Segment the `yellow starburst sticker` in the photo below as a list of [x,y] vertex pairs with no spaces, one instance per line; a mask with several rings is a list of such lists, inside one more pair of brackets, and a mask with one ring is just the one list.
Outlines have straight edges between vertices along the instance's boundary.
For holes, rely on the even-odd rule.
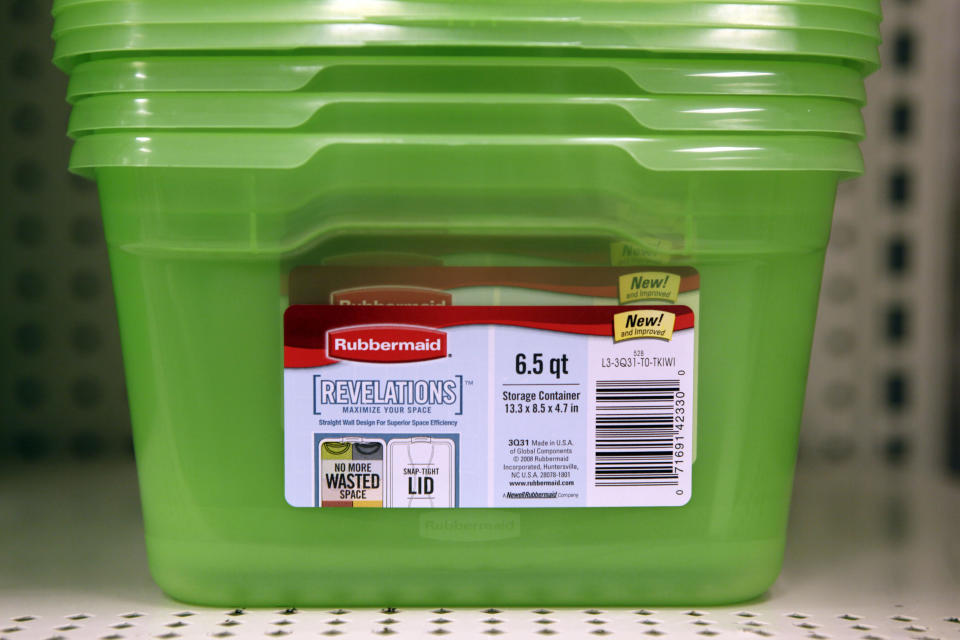
[[653,309],[637,309],[637,310],[616,314],[613,319],[614,329],[614,341],[619,342],[627,340],[643,338],[653,338],[671,341],[676,317],[674,313]]

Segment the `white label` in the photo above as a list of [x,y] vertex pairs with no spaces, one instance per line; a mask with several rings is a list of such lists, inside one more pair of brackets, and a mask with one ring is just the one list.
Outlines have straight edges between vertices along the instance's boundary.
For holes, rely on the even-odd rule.
[[[684,306],[630,307],[646,318],[669,319],[668,339],[648,337],[615,340],[615,317],[624,307],[541,307],[534,313],[523,307],[452,307],[410,310],[391,307],[345,310],[330,305],[292,307],[299,328],[316,326],[315,346],[298,350],[298,365],[287,364],[284,375],[286,498],[291,505],[303,507],[386,507],[390,508],[683,506],[689,499],[691,487],[695,339],[692,312]],[[416,350],[422,335],[432,348]],[[372,344],[390,344],[390,349],[370,350]],[[347,341],[328,342],[331,333]]]

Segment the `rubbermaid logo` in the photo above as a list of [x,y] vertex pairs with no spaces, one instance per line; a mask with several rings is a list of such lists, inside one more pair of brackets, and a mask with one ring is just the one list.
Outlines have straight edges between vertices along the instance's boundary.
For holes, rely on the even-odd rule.
[[335,359],[365,362],[378,362],[391,363],[423,361],[447,357],[447,333],[438,330],[406,325],[369,325],[330,330],[327,334],[327,348],[328,356]]
[[422,287],[386,285],[354,288],[336,291],[331,294],[331,304],[346,306],[352,305],[367,306],[380,306],[384,305],[405,306],[449,306],[452,302],[452,294],[445,291]]

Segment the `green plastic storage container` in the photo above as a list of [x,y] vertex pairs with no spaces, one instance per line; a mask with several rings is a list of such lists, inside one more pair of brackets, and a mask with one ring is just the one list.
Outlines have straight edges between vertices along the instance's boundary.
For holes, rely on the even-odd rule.
[[797,30],[790,32],[775,29],[685,26],[641,25],[627,28],[560,22],[550,24],[534,43],[524,40],[530,28],[522,23],[511,26],[465,26],[452,30],[445,27],[427,26],[396,29],[366,23],[352,25],[287,23],[267,24],[160,24],[93,27],[68,31],[58,38],[54,54],[54,62],[66,71],[80,61],[140,51],[151,54],[233,51],[298,53],[306,49],[352,48],[357,50],[379,48],[391,53],[419,53],[418,48],[434,47],[459,56],[472,46],[504,52],[537,48],[575,52],[596,51],[610,54],[634,52],[657,55],[690,53],[700,56],[732,55],[785,56],[841,59],[867,73],[878,68],[877,37],[826,30]]
[[67,97],[70,103],[89,95],[113,93],[213,92],[396,93],[513,94],[615,96],[621,97],[665,94],[688,95],[749,95],[840,98],[863,104],[865,100],[862,74],[852,67],[827,62],[775,61],[756,59],[611,58],[464,56],[272,56],[256,57],[235,55],[216,57],[179,57],[104,59],[80,64],[71,71]]
[[[569,139],[299,140],[286,135],[177,134],[145,136],[106,134],[80,138],[72,164],[98,180],[118,304],[152,572],[166,592],[183,601],[222,605],[399,605],[717,603],[747,599],[763,592],[777,575],[782,555],[798,427],[822,265],[837,181],[861,170],[855,143],[834,138],[716,137],[572,143]],[[474,266],[610,266],[610,246],[622,242],[651,251],[662,265],[693,266],[700,274],[697,455],[690,503],[678,508],[445,509],[437,535],[424,535],[435,514],[414,509],[297,509],[283,501],[282,316],[289,303],[283,284],[295,267],[350,262],[371,265],[423,264]],[[663,250],[660,239],[680,236],[678,248]]]
[[628,98],[592,97],[547,97],[534,95],[420,94],[256,94],[202,94],[181,92],[154,94],[108,94],[79,100],[74,107],[67,130],[71,136],[116,129],[257,129],[328,133],[444,133],[501,134],[640,135],[646,132],[693,132],[748,131],[790,133],[827,133],[862,138],[864,131],[859,106],[848,101],[821,98],[660,96]]
[[293,0],[265,5],[254,0],[205,2],[201,5],[180,0],[153,2],[126,0],[100,0],[57,4],[54,9],[55,63],[68,70],[79,62],[134,51],[156,53],[235,51],[281,51],[382,48],[422,54],[426,47],[448,49],[447,54],[476,53],[480,49],[592,52],[686,55],[772,55],[837,59],[869,72],[878,66],[879,12],[875,3],[748,2],[744,3],[564,0],[552,3],[433,0],[422,2],[395,0],[348,7],[336,0]]
[[[148,0],[102,0],[57,8],[53,35],[58,38],[73,30],[116,25],[253,24],[374,24],[404,27],[442,25],[449,29],[468,25],[495,28],[524,24],[536,29],[555,22],[576,22],[580,24],[622,28],[659,25],[747,28],[822,29],[879,38],[876,13],[858,9],[806,5],[795,3],[685,2],[654,0],[628,3],[613,1],[554,0],[549,7],[537,3],[477,2],[386,2],[361,5],[345,15],[342,2],[314,2],[307,6],[300,0],[279,0],[266,4],[254,0],[216,1],[198,5],[185,0],[160,2]],[[536,30],[529,33],[536,38]]]
[[789,28],[644,25],[597,19],[616,8],[690,11],[721,6],[705,2],[646,3],[382,2],[394,25],[337,12],[333,2],[239,3],[235,18],[301,10],[331,24],[209,23],[227,5],[63,0],[54,8],[59,22],[75,10],[101,16],[171,12],[209,22],[59,28],[57,64],[74,69],[71,170],[97,180],[116,294],[151,572],[167,594],[186,602],[223,606],[462,606],[705,605],[743,601],[764,593],[780,570],[814,319],[837,184],[862,172],[859,76],[876,66],[876,38],[851,28],[880,19],[873,0],[741,2],[737,20],[759,23],[773,15],[799,16]]
[[[880,0],[739,0],[738,4],[772,5],[791,6],[813,6],[850,9],[869,13],[879,20],[881,9]],[[376,7],[389,8],[396,13],[403,14],[416,11],[415,3],[405,0],[378,1]],[[72,8],[78,5],[89,5],[99,3],[105,0],[55,0],[53,4],[53,15],[57,15],[66,9]],[[491,7],[511,6],[518,4],[507,0],[489,0],[486,4]],[[585,0],[579,3],[579,8],[589,7],[591,2],[601,4],[605,2],[609,5],[609,0]],[[700,3],[714,4],[718,0],[680,0],[688,4],[693,5]],[[419,7],[427,7],[431,6],[429,2],[420,2]],[[187,6],[187,3],[181,3],[180,7]],[[319,3],[312,3],[306,7],[313,6]],[[438,0],[442,3],[450,0]]]

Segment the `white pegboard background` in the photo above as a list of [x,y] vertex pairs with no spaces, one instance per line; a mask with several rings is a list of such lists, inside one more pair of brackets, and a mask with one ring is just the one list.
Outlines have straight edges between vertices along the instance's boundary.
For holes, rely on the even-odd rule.
[[957,294],[951,259],[956,248],[957,179],[960,172],[957,149],[960,138],[960,77],[956,70],[960,61],[960,2],[953,0],[893,0],[884,2],[882,70],[867,80],[868,104],[864,112],[869,137],[863,146],[867,169],[863,178],[842,185],[835,214],[833,235],[827,259],[806,402],[802,444],[805,461],[820,459],[832,465],[844,461],[869,469],[881,462],[922,472],[945,468],[947,461],[949,382],[954,300]]
[[[829,253],[809,384],[802,443],[802,464],[859,464],[869,469],[882,462],[917,469],[943,468],[947,426],[950,314],[954,293],[950,261],[955,241],[952,226],[956,204],[958,120],[957,91],[960,56],[960,3],[956,0],[890,0],[885,3],[883,70],[868,80],[866,176],[843,186],[837,208],[834,236]],[[64,134],[68,110],[64,101],[66,78],[48,62],[51,57],[49,0],[4,0],[0,24],[0,60],[4,90],[0,98],[4,153],[0,155],[3,213],[0,226],[0,455],[31,459],[66,453],[82,457],[129,453],[130,437],[117,328],[94,185],[66,173],[69,144]]]
[[85,456],[124,449],[129,430],[116,321],[95,187],[88,181],[73,177],[65,171],[70,145],[64,134],[68,111],[64,101],[66,77],[51,65],[49,2],[37,0],[2,0],[0,19],[0,122],[3,144],[0,165],[3,214],[0,221],[0,448],[18,457],[41,458],[60,451]]

